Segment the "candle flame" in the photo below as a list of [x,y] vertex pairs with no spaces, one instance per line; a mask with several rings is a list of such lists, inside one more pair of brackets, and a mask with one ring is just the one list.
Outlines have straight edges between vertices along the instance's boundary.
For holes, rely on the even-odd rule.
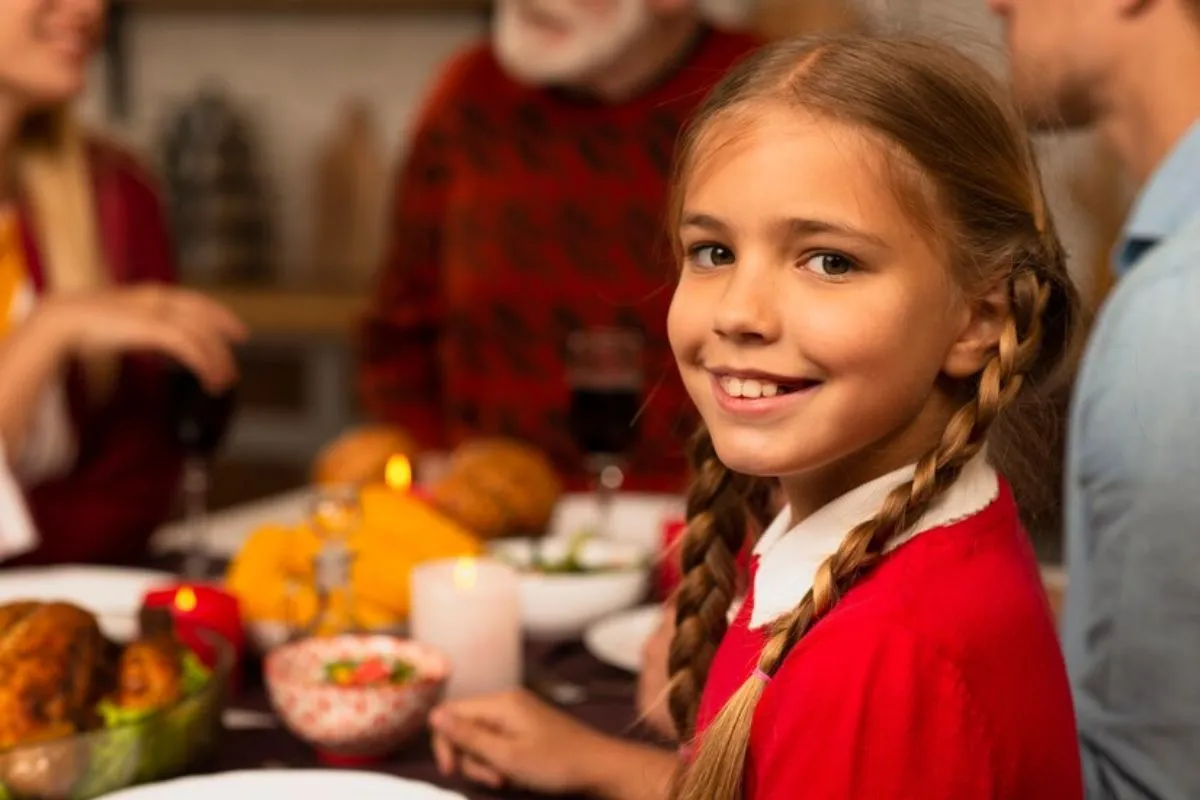
[[385,469],[385,481],[387,486],[395,491],[404,492],[408,491],[412,484],[412,466],[410,460],[402,454],[395,454],[388,459]]
[[175,593],[174,604],[179,611],[187,613],[195,610],[197,603],[197,598],[193,589],[189,587],[182,587]]
[[475,586],[477,578],[477,565],[475,559],[467,557],[459,558],[455,566],[453,572],[453,582],[456,589],[463,590],[470,590]]

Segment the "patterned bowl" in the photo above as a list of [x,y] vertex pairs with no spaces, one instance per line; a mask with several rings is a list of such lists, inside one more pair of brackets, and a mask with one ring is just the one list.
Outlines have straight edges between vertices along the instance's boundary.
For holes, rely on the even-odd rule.
[[[285,725],[296,736],[313,745],[322,761],[339,766],[373,762],[397,750],[424,727],[429,712],[440,699],[450,670],[447,660],[433,649],[415,642],[386,634],[351,634],[303,639],[271,650],[264,662],[265,685],[272,705]],[[404,660],[415,668],[415,677],[405,683],[358,686],[341,686],[325,682],[325,667],[332,662],[366,659],[377,656],[385,661]]]

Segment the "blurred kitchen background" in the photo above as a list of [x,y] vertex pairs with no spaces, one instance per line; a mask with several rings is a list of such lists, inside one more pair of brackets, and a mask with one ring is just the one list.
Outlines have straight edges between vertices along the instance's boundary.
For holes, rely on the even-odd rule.
[[[488,0],[114,0],[106,57],[100,60],[82,111],[89,121],[135,150],[156,169],[170,204],[184,280],[214,292],[246,318],[256,334],[242,355],[244,374],[239,415],[214,474],[214,508],[300,485],[318,448],[355,421],[353,341],[382,241],[388,178],[431,76],[451,54],[487,31]],[[1114,168],[1089,136],[1059,137],[1042,142],[1050,191],[1081,285],[1094,301],[1107,289],[1105,258],[1126,205]],[[874,24],[944,33],[996,68],[1004,69],[999,29],[982,0],[763,0],[753,24],[769,36],[786,35],[863,14]]]

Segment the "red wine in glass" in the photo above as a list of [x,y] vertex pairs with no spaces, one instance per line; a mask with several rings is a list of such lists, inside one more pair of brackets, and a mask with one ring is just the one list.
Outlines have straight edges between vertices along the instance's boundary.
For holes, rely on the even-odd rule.
[[568,417],[568,425],[578,447],[588,456],[617,458],[629,451],[637,441],[637,419],[641,394],[635,386],[609,388],[580,385],[571,387]]
[[232,387],[218,394],[210,393],[190,369],[173,362],[168,369],[168,413],[171,436],[185,454],[183,482],[184,522],[188,535],[183,573],[185,577],[198,580],[207,577],[208,567],[205,537],[209,482],[209,462],[224,439],[230,425],[236,405],[236,396]]
[[224,439],[231,422],[236,403],[235,391],[232,387],[219,394],[210,394],[193,372],[181,365],[173,364],[168,372],[169,410],[173,438],[189,458],[208,459],[213,456]]
[[643,372],[643,342],[641,334],[635,330],[618,328],[600,328],[575,331],[567,341],[567,373],[570,402],[568,413],[568,427],[578,446],[585,455],[587,468],[595,475],[600,518],[600,535],[607,535],[613,494],[624,482],[623,463],[637,441]]

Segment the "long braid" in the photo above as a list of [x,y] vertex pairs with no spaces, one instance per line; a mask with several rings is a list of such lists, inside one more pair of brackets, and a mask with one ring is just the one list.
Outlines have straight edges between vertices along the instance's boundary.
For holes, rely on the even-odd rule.
[[[1009,283],[1011,313],[999,340],[998,351],[982,370],[976,395],[952,416],[938,445],[918,462],[912,479],[890,491],[877,516],[853,528],[834,553],[819,566],[811,589],[795,609],[772,624],[771,635],[759,658],[758,670],[772,676],[795,645],[882,557],[890,540],[915,526],[934,501],[956,480],[964,466],[982,450],[990,424],[1021,389],[1025,373],[1037,364],[1043,334],[1042,315],[1052,295],[1052,285],[1041,280],[1032,268],[1020,264]],[[753,715],[765,685],[761,678],[752,676],[735,692],[701,738],[694,763],[676,783],[673,796],[690,800],[736,800],[740,795]]]
[[736,560],[745,542],[748,524],[753,516],[759,522],[767,504],[768,487],[765,482],[732,472],[719,460],[707,431],[702,428],[693,438],[690,451],[694,475],[687,501],[688,526],[682,541],[680,556],[681,582],[675,594],[676,628],[669,652],[668,667],[671,678],[669,706],[680,740],[687,740],[693,733],[697,707],[716,649],[727,630],[727,616],[737,590]]

